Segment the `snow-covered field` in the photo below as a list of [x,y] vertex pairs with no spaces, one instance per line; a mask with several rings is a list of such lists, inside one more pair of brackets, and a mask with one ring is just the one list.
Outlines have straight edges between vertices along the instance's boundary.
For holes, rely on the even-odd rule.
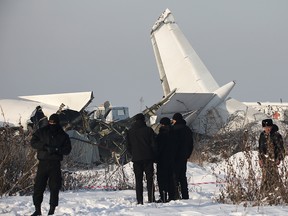
[[[193,215],[229,215],[234,216],[247,215],[288,215],[288,206],[265,206],[245,207],[242,205],[220,204],[215,201],[219,192],[219,188],[221,185],[216,183],[216,177],[212,174],[218,172],[226,166],[224,162],[217,165],[206,164],[204,168],[188,162],[187,174],[190,192],[190,200],[182,200],[172,201],[168,203],[147,203],[147,195],[145,192],[146,203],[143,205],[136,205],[135,190],[123,190],[107,191],[94,187],[94,189],[62,192],[60,194],[59,206],[56,210],[56,215],[133,215],[180,215],[184,216]],[[0,215],[11,216],[22,215],[30,215],[34,210],[31,196],[16,196],[14,197],[4,197],[0,199]],[[49,208],[49,191],[45,195],[42,207],[42,214],[46,216]],[[128,181],[134,182],[130,163],[125,166],[125,172],[130,174]],[[233,160],[237,161],[244,157],[242,153],[235,155]],[[97,182],[92,183],[97,185]],[[156,197],[158,196],[156,191]]]

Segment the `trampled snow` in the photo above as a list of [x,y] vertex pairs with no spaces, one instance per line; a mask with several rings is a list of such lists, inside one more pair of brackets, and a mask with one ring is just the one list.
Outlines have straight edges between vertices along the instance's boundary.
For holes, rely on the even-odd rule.
[[[90,182],[87,186],[88,189],[60,192],[60,196],[59,205],[56,209],[55,215],[78,215],[124,215],[138,216],[147,215],[155,215],[159,216],[166,215],[179,215],[183,216],[194,215],[229,215],[233,216],[250,215],[288,215],[288,207],[279,205],[275,206],[257,206],[253,207],[249,205],[244,208],[244,205],[220,204],[216,200],[219,193],[219,189],[225,182],[219,182],[219,178],[215,177],[214,173],[220,172],[225,166],[225,162],[217,164],[207,164],[202,167],[192,163],[188,163],[187,168],[187,174],[189,185],[189,190],[190,200],[183,200],[171,201],[168,203],[147,203],[147,193],[144,191],[144,205],[137,205],[135,190],[112,190],[108,191],[101,188],[101,180],[97,182]],[[31,196],[14,196],[12,197],[4,197],[0,199],[0,215],[11,216],[22,215],[32,215],[34,208]],[[129,183],[133,184],[134,180],[132,169],[132,164],[128,163],[123,167],[128,178]],[[42,208],[42,215],[47,215],[49,208],[49,192],[45,192]],[[243,160],[243,153],[239,153],[233,156],[234,162]],[[157,191],[156,198],[158,197]]]

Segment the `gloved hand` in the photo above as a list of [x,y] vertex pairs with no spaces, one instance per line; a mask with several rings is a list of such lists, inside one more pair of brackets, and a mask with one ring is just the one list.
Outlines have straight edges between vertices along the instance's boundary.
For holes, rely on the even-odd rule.
[[51,154],[57,154],[58,152],[58,148],[49,146],[47,145],[45,145],[45,150],[47,150],[49,154],[53,155]]

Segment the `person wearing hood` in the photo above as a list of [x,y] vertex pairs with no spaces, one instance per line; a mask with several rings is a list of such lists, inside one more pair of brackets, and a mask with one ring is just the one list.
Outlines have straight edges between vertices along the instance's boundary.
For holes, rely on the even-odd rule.
[[138,113],[140,114],[135,115],[134,119],[135,121],[127,132],[127,138],[126,136],[127,144],[127,151],[131,154],[132,158],[133,166],[133,170],[135,175],[136,189],[136,198],[138,204],[143,204],[143,177],[145,172],[147,182],[148,202],[150,203],[155,201],[154,190],[154,169],[153,164],[155,160],[156,150],[156,144],[155,137],[156,135],[151,127],[148,127],[145,122],[145,117],[142,113]]
[[278,186],[280,190],[283,186],[278,170],[278,166],[284,158],[285,152],[283,143],[283,139],[281,135],[278,131],[278,126],[274,124],[272,119],[264,119],[262,122],[263,131],[260,133],[259,140],[259,146],[258,150],[259,152],[258,156],[259,158],[259,164],[262,170],[262,180],[261,184],[260,191],[265,194],[273,193]]
[[31,216],[41,215],[41,206],[43,199],[43,194],[46,188],[47,182],[48,181],[49,188],[50,192],[50,207],[48,215],[53,215],[59,200],[59,192],[62,185],[61,168],[61,162],[63,159],[63,155],[68,155],[71,151],[71,143],[70,139],[68,135],[62,128],[60,124],[59,117],[57,114],[52,114],[49,118],[48,125],[36,130],[31,139],[31,147],[37,150],[37,158],[39,162],[34,185],[33,202],[35,206],[35,212]]
[[180,185],[181,197],[183,199],[189,199],[188,185],[187,180],[186,174],[187,168],[187,161],[190,157],[192,153],[193,149],[193,133],[191,129],[186,125],[186,121],[183,118],[182,114],[178,113],[175,113],[172,118],[173,130],[174,135],[176,140],[175,163],[176,185]]

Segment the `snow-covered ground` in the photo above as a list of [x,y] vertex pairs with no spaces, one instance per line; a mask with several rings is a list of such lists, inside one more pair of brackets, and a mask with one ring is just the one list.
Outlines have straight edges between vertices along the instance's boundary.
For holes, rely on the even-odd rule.
[[[168,203],[147,203],[147,193],[144,194],[144,201],[144,205],[136,205],[135,190],[120,190],[108,191],[101,189],[101,181],[95,182],[91,182],[86,186],[93,189],[86,189],[75,191],[60,192],[60,198],[59,205],[56,210],[56,215],[134,215],[156,215],[160,216],[165,215],[180,215],[184,216],[193,215],[229,215],[234,216],[247,215],[288,215],[288,206],[265,206],[245,207],[242,205],[220,204],[215,201],[218,195],[221,184],[217,183],[218,179],[213,174],[221,171],[225,166],[225,162],[217,164],[217,166],[208,164],[203,167],[198,166],[188,162],[187,172],[188,182],[189,180],[190,200],[182,200],[172,201]],[[13,197],[4,197],[0,199],[0,215],[11,216],[22,215],[30,215],[34,210],[31,196],[15,196]],[[45,195],[42,207],[42,214],[46,216],[49,208],[49,191]],[[125,165],[124,169],[128,177],[128,181],[133,183],[132,164]],[[234,156],[233,160],[240,161],[244,154],[240,153]],[[158,196],[156,191],[156,197]]]
[[[160,216],[169,215],[193,216],[204,215],[229,215],[234,216],[247,215],[288,215],[288,206],[278,206],[252,207],[246,208],[240,205],[219,204],[212,201],[211,198],[204,193],[190,192],[191,198],[190,200],[173,201],[163,204],[156,203],[140,205],[135,205],[135,191],[131,190],[127,190],[123,191],[89,191],[65,192],[60,194],[60,202],[55,215],[91,215],[89,216],[98,215],[129,215],[133,216],[144,215],[156,215]],[[29,215],[34,211],[34,207],[32,203],[31,197],[10,197],[1,199],[0,208],[0,215],[10,216],[15,215]],[[43,215],[47,215],[49,207],[48,200],[48,194],[46,194],[42,210]]]

